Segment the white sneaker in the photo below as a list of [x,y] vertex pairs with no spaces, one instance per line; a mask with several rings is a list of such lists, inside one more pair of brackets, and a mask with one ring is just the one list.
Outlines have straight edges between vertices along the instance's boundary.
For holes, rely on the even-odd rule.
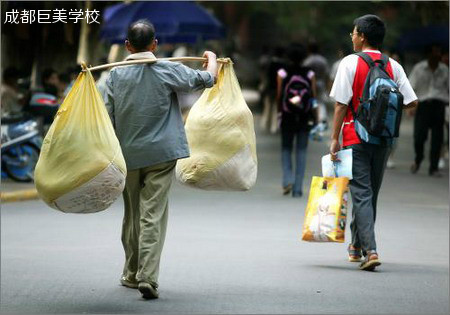
[[396,164],[395,163],[392,159],[388,159],[387,163],[387,167],[388,169],[392,169],[395,168]]
[[439,161],[438,165],[438,169],[442,170],[443,169],[445,168],[445,162],[443,158],[440,158]]

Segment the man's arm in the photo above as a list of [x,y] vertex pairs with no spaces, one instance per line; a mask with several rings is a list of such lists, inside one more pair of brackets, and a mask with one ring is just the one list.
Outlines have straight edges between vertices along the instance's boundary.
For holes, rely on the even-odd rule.
[[315,75],[311,78],[311,82],[312,96],[314,99],[315,104],[312,105],[314,105],[313,107],[314,125],[317,125],[319,122],[319,113],[317,103],[317,88],[316,79]]
[[203,55],[203,57],[207,58],[207,60],[203,65],[204,68],[212,75],[214,79],[214,83],[218,82],[217,81],[217,75],[218,71],[217,62],[217,58],[215,54],[213,52],[209,51],[205,51]]
[[414,100],[416,101],[413,101],[407,104],[404,104],[403,107],[404,110],[411,109],[415,108],[418,104],[418,100]]
[[281,112],[282,108],[281,107],[282,87],[283,78],[279,75],[277,73],[277,86],[276,99],[276,103],[278,112]]
[[337,153],[341,148],[339,141],[339,137],[344,119],[348,109],[347,105],[336,102],[334,106],[334,110],[333,125],[332,129],[330,149],[331,159],[333,160],[337,160]]
[[164,79],[166,84],[167,84],[176,92],[188,93],[190,92],[212,87],[217,79],[217,71],[218,73],[216,55],[211,52],[205,51],[203,56],[207,58],[207,61],[202,64],[207,70],[194,70],[180,63],[170,63],[171,65],[169,71],[165,72]]
[[404,105],[403,104],[403,109],[407,111],[408,116],[412,117],[413,116],[414,116],[417,110],[418,100],[416,100],[408,104]]
[[400,66],[399,90],[404,96],[406,98],[407,104],[404,104],[402,108],[407,111],[408,115],[412,116],[415,114],[417,105],[418,105],[418,100],[416,95],[414,91],[414,87],[416,86],[417,66],[413,68],[409,81],[402,67]]
[[398,86],[399,90],[403,95],[403,102],[406,102],[406,104],[403,104],[402,108],[408,110],[407,114],[413,114],[414,109],[418,104],[417,97],[415,93],[413,88],[415,87],[417,78],[416,80],[418,70],[417,69],[417,65],[414,67],[409,79],[408,78],[403,68],[399,63],[392,59],[390,59],[394,70],[394,77]]
[[317,99],[317,89],[316,76],[314,76],[316,75],[312,76],[311,81],[311,86],[312,94],[313,98]]

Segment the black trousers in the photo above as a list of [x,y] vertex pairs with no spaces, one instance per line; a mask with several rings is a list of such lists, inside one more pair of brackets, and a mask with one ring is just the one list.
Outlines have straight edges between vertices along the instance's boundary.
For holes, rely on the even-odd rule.
[[429,170],[430,173],[434,171],[438,170],[438,164],[443,140],[445,117],[445,103],[437,100],[428,100],[423,102],[419,102],[418,108],[415,116],[414,131],[415,164],[420,165],[424,158],[424,145],[427,139],[429,130],[431,129],[430,165]]

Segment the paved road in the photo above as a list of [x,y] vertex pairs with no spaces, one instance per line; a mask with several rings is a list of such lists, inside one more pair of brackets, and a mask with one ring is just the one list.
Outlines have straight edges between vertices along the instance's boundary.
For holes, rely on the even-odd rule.
[[[207,192],[174,185],[171,195],[170,219],[160,278],[160,300],[143,301],[136,290],[121,287],[118,283],[123,261],[120,234],[122,200],[103,213],[87,215],[68,215],[52,210],[39,201],[32,201],[2,205],[1,226],[1,313],[28,314],[136,313],[159,314],[362,314],[449,314],[449,173],[442,179],[429,178],[426,173],[426,166],[415,176],[408,171],[412,158],[411,121],[406,120],[402,127],[402,136],[396,154],[397,168],[387,171],[381,193],[376,231],[380,256],[383,263],[377,272],[358,271],[357,264],[346,262],[346,244],[316,244],[299,241],[307,198],[296,199],[280,195],[279,137],[258,133],[259,177],[256,185],[249,193]],[[306,187],[312,175],[320,174],[320,157],[327,151],[326,142],[311,142],[309,148]],[[14,189],[14,183],[2,183],[4,191]]]

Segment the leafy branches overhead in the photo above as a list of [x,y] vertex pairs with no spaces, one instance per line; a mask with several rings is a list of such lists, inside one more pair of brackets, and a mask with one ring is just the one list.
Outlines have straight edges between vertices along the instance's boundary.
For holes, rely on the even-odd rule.
[[[348,34],[351,30],[354,19],[359,16],[367,14],[377,14],[387,23],[388,31],[385,42],[385,47],[394,47],[400,36],[406,31],[432,24],[448,25],[449,19],[449,1],[401,1],[397,2],[391,1],[252,1],[250,2],[234,2],[233,4],[236,8],[237,15],[233,21],[236,26],[244,19],[248,19],[251,47],[262,45],[261,41],[271,45],[286,45],[290,41],[303,41],[314,40],[320,43],[324,50],[344,45],[350,45]],[[201,2],[205,5],[213,6],[216,13],[220,17],[223,8],[228,3],[222,2],[211,3]]]

